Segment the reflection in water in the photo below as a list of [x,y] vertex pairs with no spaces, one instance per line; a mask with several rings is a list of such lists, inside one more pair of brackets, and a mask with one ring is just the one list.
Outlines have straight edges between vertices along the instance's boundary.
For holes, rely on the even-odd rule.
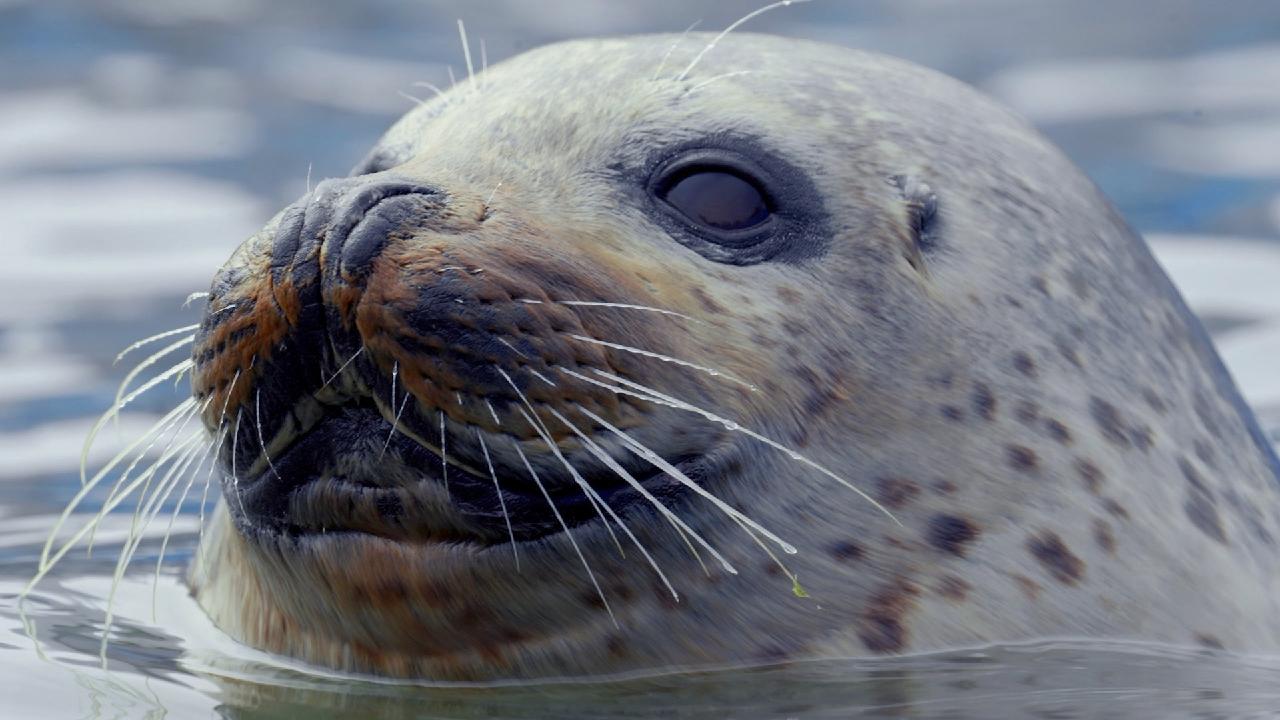
[[[235,645],[210,626],[179,581],[199,525],[194,501],[181,514],[153,599],[152,578],[165,522],[151,529],[121,587],[103,671],[100,638],[112,570],[136,507],[127,502],[100,527],[95,554],[73,552],[18,610],[16,596],[34,571],[44,536],[78,486],[78,451],[94,416],[109,404],[123,370],[110,365],[117,351],[136,338],[196,321],[180,304],[266,216],[324,177],[344,174],[392,119],[410,107],[419,82],[447,86],[450,66],[462,67],[454,20],[461,15],[493,61],[558,38],[597,34],[680,30],[700,17],[704,28],[720,27],[764,3],[667,0],[631,5],[491,0],[463,5],[419,0],[382,0],[356,8],[330,2],[223,0],[156,3],[0,0],[0,66],[23,71],[0,75],[0,217],[5,218],[0,285],[0,673],[8,680],[0,714],[9,717],[575,717],[1244,717],[1275,713],[1280,661],[1121,644],[1052,644],[872,662],[827,661],[590,684],[432,688],[320,675]],[[857,3],[815,2],[759,18],[751,28],[888,52],[958,75],[1025,112],[1091,174],[1140,230],[1158,234],[1156,251],[1195,308],[1206,317],[1225,358],[1264,423],[1280,440],[1280,286],[1280,91],[1272,79],[1280,66],[1280,4],[1191,1],[1153,8],[1145,1],[1026,3],[1010,0],[947,4],[924,0],[872,0]],[[137,401],[103,439],[100,462],[171,407],[185,390],[162,387]],[[105,487],[87,498],[90,510],[107,499]]]

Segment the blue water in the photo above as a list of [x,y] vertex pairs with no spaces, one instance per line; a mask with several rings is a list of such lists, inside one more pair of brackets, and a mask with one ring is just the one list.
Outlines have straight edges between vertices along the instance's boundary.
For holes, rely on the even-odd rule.
[[[177,516],[161,571],[154,573],[170,512],[161,512],[118,591],[113,637],[102,656],[101,632],[113,568],[135,507],[126,502],[102,525],[93,556],[72,552],[19,610],[15,596],[33,574],[45,535],[77,488],[80,441],[128,367],[111,361],[131,340],[198,320],[183,304],[242,239],[315,180],[345,173],[427,82],[445,86],[463,67],[455,20],[461,17],[492,63],[548,41],[592,35],[723,27],[763,3],[662,0],[647,3],[385,0],[365,3],[229,0],[0,0],[0,450],[0,717],[608,717],[1231,718],[1280,716],[1280,661],[1145,646],[1060,644],[987,649],[883,662],[827,661],[598,683],[480,688],[427,688],[329,676],[239,647],[210,627],[181,586],[180,572],[199,535],[198,487]],[[1275,438],[1280,435],[1280,136],[1280,2],[940,0],[818,1],[762,15],[749,29],[886,52],[925,64],[977,85],[1026,114],[1094,178],[1153,246],[1195,309],[1205,318],[1242,390]],[[182,390],[163,386],[135,402],[90,460],[100,463],[179,400]]]

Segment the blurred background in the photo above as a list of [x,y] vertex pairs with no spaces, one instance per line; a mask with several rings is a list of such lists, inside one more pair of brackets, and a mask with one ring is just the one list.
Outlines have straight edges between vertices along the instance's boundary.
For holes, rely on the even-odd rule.
[[[181,307],[244,238],[316,180],[346,173],[394,119],[431,92],[417,83],[448,86],[451,74],[466,75],[456,21],[464,19],[477,57],[481,41],[490,64],[546,42],[591,35],[681,31],[698,20],[700,30],[719,30],[764,1],[652,0],[647,2],[374,0],[357,4],[319,0],[0,0],[0,617],[7,624],[0,642],[0,669],[28,666],[33,655],[10,621],[14,593],[29,576],[50,522],[77,488],[80,443],[93,418],[109,404],[125,368],[112,365],[114,354],[134,339],[198,321],[198,311]],[[1041,2],[1022,0],[820,0],[769,12],[744,28],[894,54],[959,77],[1023,112],[1087,172],[1155,246],[1158,255],[1211,328],[1233,372],[1272,433],[1280,425],[1280,3],[1273,0],[1108,0]],[[134,404],[93,459],[102,460],[165,411],[186,390],[163,388]],[[93,601],[89,593],[63,607],[67,648]],[[183,516],[174,543],[174,574],[193,544],[193,519]],[[64,576],[102,571],[86,559]],[[143,653],[135,665],[160,661]]]

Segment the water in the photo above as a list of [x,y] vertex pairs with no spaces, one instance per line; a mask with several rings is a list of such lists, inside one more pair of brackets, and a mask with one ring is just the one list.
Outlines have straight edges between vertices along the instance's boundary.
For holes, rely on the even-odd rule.
[[[1280,661],[1138,645],[1057,643],[870,662],[826,660],[783,667],[697,672],[592,684],[432,688],[329,676],[239,647],[210,626],[179,582],[199,529],[194,496],[179,516],[157,581],[152,583],[169,508],[163,510],[117,593],[115,625],[102,670],[100,635],[115,560],[135,508],[124,503],[99,530],[95,554],[71,553],[18,612],[15,595],[32,575],[45,534],[77,488],[80,441],[126,370],[110,361],[131,340],[197,320],[181,304],[246,235],[314,180],[345,173],[393,118],[409,108],[421,82],[448,84],[448,66],[463,69],[454,20],[461,16],[492,61],[552,40],[585,35],[681,30],[701,17],[704,29],[720,28],[761,4],[682,0],[635,3],[385,0],[359,6],[308,0],[0,1],[0,376],[0,717],[603,717],[1236,718],[1280,715]],[[826,0],[775,12],[753,21],[751,28],[893,53],[976,83],[1028,115],[1092,176],[1151,240],[1164,264],[1211,329],[1228,364],[1271,433],[1280,433],[1280,138],[1280,4],[1269,2],[1063,2],[900,0],[845,2]],[[100,463],[173,405],[182,392],[164,386],[133,404],[90,459]]]

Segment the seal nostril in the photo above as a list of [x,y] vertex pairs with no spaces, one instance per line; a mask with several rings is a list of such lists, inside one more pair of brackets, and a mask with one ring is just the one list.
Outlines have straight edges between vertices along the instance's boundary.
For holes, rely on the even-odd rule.
[[444,205],[444,193],[437,188],[412,182],[383,181],[375,184],[366,183],[351,189],[341,203],[330,230],[330,256],[337,254],[340,259],[340,272],[348,278],[361,276],[385,246],[390,233],[410,223],[436,214]]

